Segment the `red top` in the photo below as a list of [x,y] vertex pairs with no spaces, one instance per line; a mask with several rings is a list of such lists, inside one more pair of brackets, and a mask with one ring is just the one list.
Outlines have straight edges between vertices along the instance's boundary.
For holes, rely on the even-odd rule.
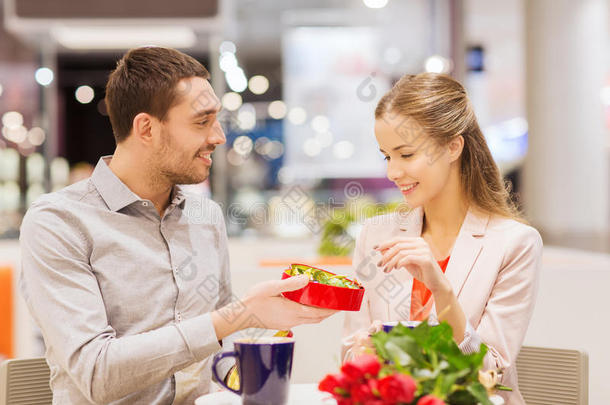
[[[427,289],[424,283],[414,278],[413,283],[411,299],[410,320],[417,321],[422,321],[429,317],[432,305],[427,305],[432,296],[431,290]],[[441,261],[437,261],[444,274],[450,258],[449,256]]]

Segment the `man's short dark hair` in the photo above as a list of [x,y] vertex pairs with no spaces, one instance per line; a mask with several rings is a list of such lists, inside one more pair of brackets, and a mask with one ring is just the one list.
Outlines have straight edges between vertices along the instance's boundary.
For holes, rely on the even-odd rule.
[[106,87],[105,101],[117,144],[126,139],[131,130],[134,117],[141,112],[145,112],[163,121],[171,107],[179,103],[179,95],[176,88],[179,81],[186,78],[195,77],[209,78],[209,73],[204,66],[192,57],[173,49],[158,47],[142,47],[129,50],[118,62],[116,69],[110,74]]

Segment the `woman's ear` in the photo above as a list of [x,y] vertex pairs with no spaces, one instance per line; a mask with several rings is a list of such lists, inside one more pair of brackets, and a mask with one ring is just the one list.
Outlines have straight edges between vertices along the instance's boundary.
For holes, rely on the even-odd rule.
[[459,135],[451,140],[448,145],[448,149],[451,162],[456,161],[461,155],[464,145],[464,140],[463,136]]

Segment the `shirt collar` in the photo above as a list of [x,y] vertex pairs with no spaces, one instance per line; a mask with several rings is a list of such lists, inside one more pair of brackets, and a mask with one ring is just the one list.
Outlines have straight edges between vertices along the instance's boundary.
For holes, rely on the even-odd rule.
[[183,206],[186,197],[184,192],[180,186],[175,184],[170,195],[170,204],[173,205],[179,206]]
[[[107,155],[100,158],[91,177],[92,182],[111,211],[118,211],[127,206],[142,199],[128,188],[112,171],[108,165],[113,155]],[[179,186],[175,185],[170,195],[170,203],[177,206],[183,204],[185,200],[185,195],[183,191]]]

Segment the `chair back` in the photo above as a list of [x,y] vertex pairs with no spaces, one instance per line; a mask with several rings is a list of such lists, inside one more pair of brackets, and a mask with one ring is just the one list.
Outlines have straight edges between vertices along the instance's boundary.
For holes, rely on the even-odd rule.
[[50,370],[44,358],[34,358],[30,359],[13,359],[4,361],[0,366],[0,405],[48,405],[52,404],[52,392],[49,385],[50,377]]
[[527,405],[588,405],[588,355],[583,351],[523,346],[516,362],[519,388]]

